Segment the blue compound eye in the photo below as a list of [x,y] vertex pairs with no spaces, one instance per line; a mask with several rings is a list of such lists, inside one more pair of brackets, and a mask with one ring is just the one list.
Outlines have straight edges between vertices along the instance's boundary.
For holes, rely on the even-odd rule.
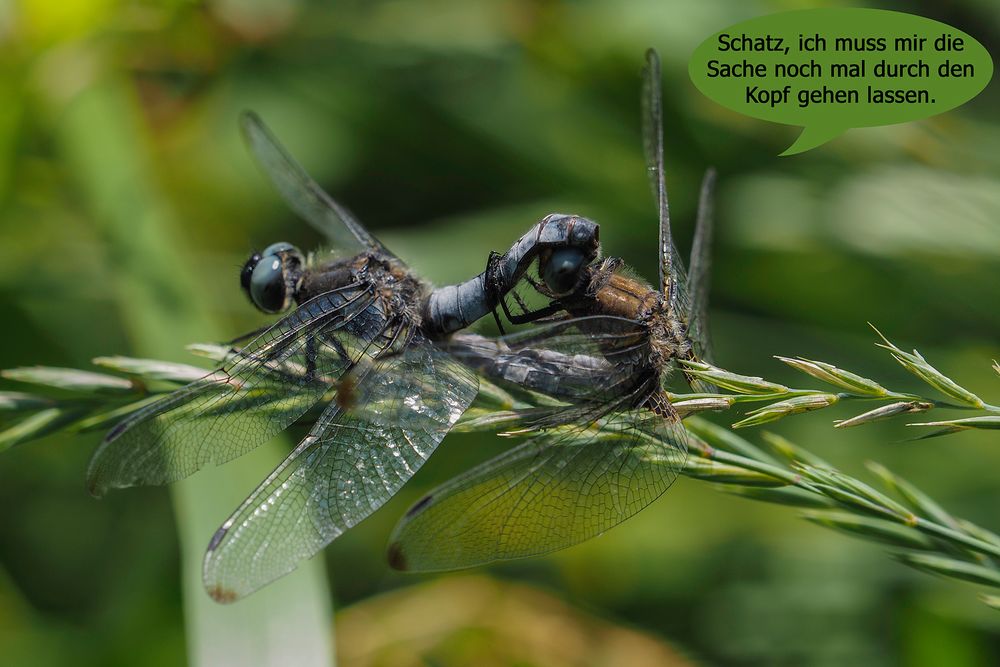
[[300,251],[290,243],[281,242],[270,245],[261,252],[253,254],[242,267],[240,278],[241,286],[255,306],[266,313],[277,313],[286,310],[292,300],[287,292],[300,273],[304,260]]
[[555,294],[564,294],[572,290],[579,281],[579,275],[585,259],[584,252],[578,248],[564,248],[554,251],[543,269],[542,278],[547,287]]
[[258,262],[252,271],[249,282],[249,292],[251,300],[261,310],[268,313],[278,313],[285,309],[286,303],[287,290],[281,258],[275,255],[269,255],[265,254]]
[[249,295],[250,285],[251,278],[254,270],[261,259],[261,255],[255,251],[248,260],[243,265],[240,272],[240,282],[242,290]]

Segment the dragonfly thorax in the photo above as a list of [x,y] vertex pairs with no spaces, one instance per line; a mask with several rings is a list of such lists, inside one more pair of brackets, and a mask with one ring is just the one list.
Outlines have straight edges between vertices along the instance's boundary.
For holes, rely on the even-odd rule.
[[646,321],[662,308],[662,297],[641,279],[620,272],[621,262],[615,258],[608,258],[594,271],[590,272],[588,283],[585,290],[579,291],[576,299],[566,302],[574,308],[571,312],[576,315],[604,315],[624,318],[639,321]]
[[427,286],[400,261],[377,252],[366,252],[350,257],[338,258],[313,265],[304,270],[294,295],[296,302],[302,304],[323,294],[347,288],[353,293],[367,293],[377,298],[383,312],[419,325],[421,321],[421,307],[426,295]]

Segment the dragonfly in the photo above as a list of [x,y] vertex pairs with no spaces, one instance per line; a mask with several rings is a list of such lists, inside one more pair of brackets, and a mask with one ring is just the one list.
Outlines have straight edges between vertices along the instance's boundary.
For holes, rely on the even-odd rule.
[[264,313],[284,315],[277,323],[242,337],[219,369],[130,415],[107,434],[90,461],[87,477],[89,491],[98,497],[113,488],[174,482],[208,465],[218,465],[245,454],[318,407],[318,415],[306,435],[221,526],[210,540],[203,563],[203,580],[208,593],[219,602],[233,602],[285,574],[385,503],[422,465],[476,396],[479,384],[474,372],[444,351],[437,342],[495,310],[495,295],[511,288],[537,259],[572,246],[583,264],[599,253],[598,226],[572,215],[548,215],[493,261],[488,270],[465,282],[435,289],[414,275],[404,263],[313,181],[256,115],[247,112],[240,121],[249,150],[289,207],[326,236],[341,254],[305,254],[287,242],[276,243],[252,254],[240,271],[240,285],[253,304]]
[[[607,258],[599,262],[581,261],[576,249],[563,247],[538,264],[542,282],[524,278],[551,302],[532,312],[519,300],[520,312],[513,311],[499,294],[496,301],[513,323],[537,323],[529,329],[496,340],[466,333],[453,337],[448,344],[453,356],[492,380],[527,389],[551,401],[521,412],[520,429],[510,434],[528,436],[525,442],[475,467],[431,491],[412,506],[396,526],[387,551],[389,564],[399,570],[428,571],[464,568],[501,560],[538,555],[568,547],[600,534],[636,514],[666,492],[686,460],[688,435],[664,388],[677,360],[703,360],[710,354],[707,338],[707,308],[714,174],[710,169],[703,182],[688,274],[672,239],[664,171],[660,71],[657,51],[649,49],[643,70],[642,107],[644,149],[659,221],[659,283],[655,289],[625,269],[621,259]],[[696,392],[715,389],[691,375],[684,375]]]

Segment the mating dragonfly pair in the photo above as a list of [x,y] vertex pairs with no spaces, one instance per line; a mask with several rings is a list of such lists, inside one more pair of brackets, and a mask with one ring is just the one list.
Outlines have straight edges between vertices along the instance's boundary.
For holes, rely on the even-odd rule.
[[[705,176],[688,277],[672,240],[664,179],[659,61],[651,49],[643,74],[643,130],[646,156],[659,214],[660,280],[656,289],[625,273],[620,260],[599,258],[598,226],[584,217],[548,215],[502,255],[492,254],[485,272],[461,284],[432,289],[320,188],[284,150],[256,116],[244,115],[243,127],[249,147],[286,202],[347,255],[307,257],[288,243],[275,243],[246,261],[240,283],[257,308],[271,314],[294,310],[268,329],[244,337],[220,369],[129,416],[106,436],[90,463],[87,483],[95,496],[115,487],[168,483],[244,454],[321,406],[308,434],[211,537],[202,573],[208,593],[219,602],[233,601],[282,576],[383,505],[422,465],[478,394],[478,375],[546,396],[545,404],[527,411],[522,444],[448,482],[413,505],[394,531],[387,557],[396,569],[442,570],[543,553],[575,544],[605,531],[648,505],[669,487],[686,455],[687,434],[663,387],[673,360],[703,358],[713,175]],[[494,339],[460,331],[499,309],[513,325],[532,324],[526,330]],[[548,303],[533,311],[516,295],[518,285],[536,291]]]

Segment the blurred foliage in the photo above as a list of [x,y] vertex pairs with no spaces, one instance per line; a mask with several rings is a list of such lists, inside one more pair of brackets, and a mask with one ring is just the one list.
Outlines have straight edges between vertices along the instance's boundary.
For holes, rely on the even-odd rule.
[[344,667],[389,665],[398,666],[432,664],[446,666],[535,664],[553,667],[630,665],[636,667],[680,667],[696,664],[667,645],[637,631],[596,618],[541,589],[477,576],[447,576],[387,593],[348,607],[337,616],[339,636],[338,658]]
[[[157,331],[121,304],[151,298],[191,334],[158,338],[158,358],[183,360],[185,343],[243,332],[264,323],[237,291],[237,269],[251,248],[284,239],[308,249],[320,239],[293,217],[260,178],[240,142],[235,119],[243,108],[256,109],[316,178],[421,274],[438,283],[467,278],[548,211],[577,212],[601,222],[604,247],[648,277],[655,275],[655,224],[640,151],[637,78],[645,47],[656,46],[663,57],[668,181],[680,245],[689,240],[700,175],[709,163],[719,168],[720,198],[711,317],[719,364],[781,382],[793,382],[796,372],[771,358],[776,354],[822,359],[908,391],[920,385],[870,344],[869,320],[905,349],[918,345],[940,370],[995,404],[997,377],[981,360],[997,357],[1000,244],[1000,93],[995,85],[955,112],[907,125],[853,130],[816,151],[778,159],[798,130],[733,115],[699,95],[687,79],[687,56],[706,34],[751,16],[832,1],[576,2],[411,0],[331,2],[296,0],[14,0],[0,4],[0,306],[5,326],[0,368],[40,363],[81,368],[94,356],[137,353]],[[1000,662],[1000,619],[953,585],[909,572],[872,547],[830,534],[768,506],[743,502],[682,479],[662,501],[603,537],[553,556],[490,567],[487,575],[546,588],[566,602],[549,608],[577,632],[591,627],[571,607],[658,635],[698,662],[729,664],[991,665]],[[0,652],[11,664],[150,664],[179,664],[186,654],[173,512],[165,490],[132,490],[97,504],[83,492],[83,470],[97,438],[55,438],[6,453],[0,466]],[[963,516],[996,530],[1000,452],[990,431],[899,445],[911,433],[891,422],[838,433],[829,420],[852,415],[838,406],[780,423],[780,432],[852,474],[871,455]],[[381,556],[386,536],[400,513],[425,490],[503,447],[494,437],[462,435],[451,437],[399,497],[326,550],[337,607],[420,580],[391,572]],[[957,25],[997,53],[1000,47],[1000,6],[980,0],[883,4]],[[487,594],[457,578],[435,592],[436,607]],[[97,96],[114,101],[130,144],[112,142]],[[111,220],[141,258],[113,243]],[[191,308],[213,324],[210,331],[181,316]],[[170,219],[165,240],[147,232],[160,219]],[[142,296],[136,286],[154,276],[161,288]],[[153,262],[161,242],[179,251]],[[205,514],[224,517],[233,501]],[[512,638],[525,618],[508,619]]]

